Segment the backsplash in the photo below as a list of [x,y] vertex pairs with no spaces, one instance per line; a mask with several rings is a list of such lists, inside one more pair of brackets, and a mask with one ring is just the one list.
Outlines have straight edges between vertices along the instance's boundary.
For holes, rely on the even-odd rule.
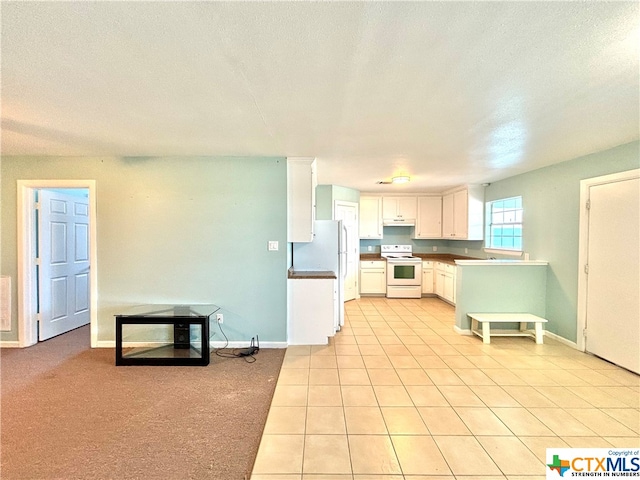
[[364,239],[360,240],[360,253],[380,253],[380,245],[395,245],[399,244],[412,245],[414,253],[434,253],[434,246],[437,253],[446,253],[455,254],[479,258],[486,258],[493,255],[488,255],[483,251],[484,241],[469,241],[437,239],[427,240],[411,238],[415,227],[393,226],[383,228],[383,239]]

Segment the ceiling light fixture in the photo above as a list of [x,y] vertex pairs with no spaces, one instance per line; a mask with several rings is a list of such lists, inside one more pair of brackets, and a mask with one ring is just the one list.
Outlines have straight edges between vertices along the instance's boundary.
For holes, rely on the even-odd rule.
[[392,178],[392,183],[406,183],[410,181],[410,177],[408,176],[397,176]]

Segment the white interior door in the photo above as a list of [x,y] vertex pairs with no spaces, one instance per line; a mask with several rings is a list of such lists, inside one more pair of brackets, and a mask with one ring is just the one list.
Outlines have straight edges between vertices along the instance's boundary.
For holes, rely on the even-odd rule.
[[343,224],[346,229],[346,245],[344,246],[346,251],[346,273],[344,281],[344,301],[356,299],[358,290],[357,283],[358,276],[359,256],[358,205],[350,202],[344,202],[336,201],[334,207],[334,220],[342,220]]
[[88,198],[55,191],[39,190],[38,243],[39,271],[38,277],[39,319],[38,339],[42,341],[89,323],[90,319],[89,206]]
[[588,229],[586,327],[586,350],[598,356],[640,374],[640,223],[640,179],[636,178],[590,186],[589,191]]

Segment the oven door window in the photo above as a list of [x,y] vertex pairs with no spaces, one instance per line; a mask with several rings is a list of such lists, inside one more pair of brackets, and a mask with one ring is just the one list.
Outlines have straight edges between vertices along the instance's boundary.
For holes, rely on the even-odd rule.
[[393,265],[393,271],[394,279],[415,279],[415,265]]

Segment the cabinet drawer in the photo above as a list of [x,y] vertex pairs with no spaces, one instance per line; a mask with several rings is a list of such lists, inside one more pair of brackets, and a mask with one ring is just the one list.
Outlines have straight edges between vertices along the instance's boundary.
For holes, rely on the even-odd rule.
[[385,269],[386,265],[386,261],[361,261],[360,264],[360,268],[363,269]]
[[433,268],[433,261],[423,261],[422,263],[423,269],[429,269]]
[[448,264],[444,264],[445,266],[445,271],[452,274],[456,272],[456,266],[454,265]]

